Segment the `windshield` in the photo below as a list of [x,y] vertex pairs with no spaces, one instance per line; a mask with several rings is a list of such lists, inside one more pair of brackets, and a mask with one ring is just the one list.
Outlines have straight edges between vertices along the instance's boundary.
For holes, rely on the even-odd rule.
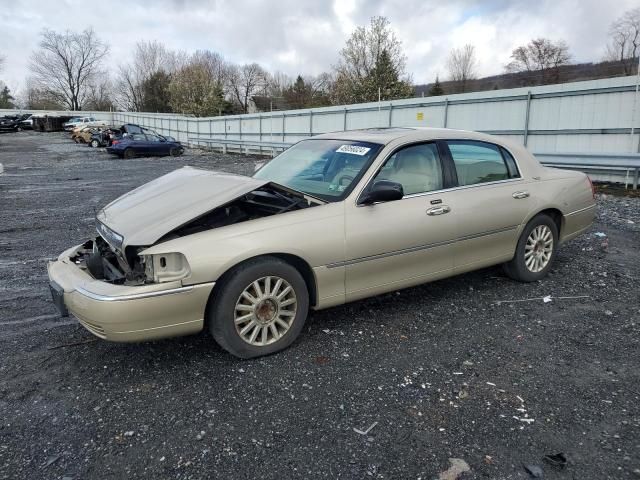
[[299,142],[272,160],[255,174],[254,178],[268,180],[328,201],[337,201],[346,197],[383,146],[373,143],[343,140],[311,139]]

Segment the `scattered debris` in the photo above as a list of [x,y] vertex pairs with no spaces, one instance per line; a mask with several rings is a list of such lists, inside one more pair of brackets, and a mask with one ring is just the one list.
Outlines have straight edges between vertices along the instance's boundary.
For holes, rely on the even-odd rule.
[[441,472],[438,478],[440,480],[455,480],[459,478],[462,474],[471,470],[468,464],[464,460],[456,458],[448,458],[451,465],[447,470]]
[[134,436],[134,431],[126,431],[125,433],[124,431],[124,436],[126,437],[130,437]]
[[62,348],[81,345],[95,342],[99,339],[95,338],[92,338],[81,341],[64,344],[59,345],[51,347],[48,347],[48,350],[52,350]]
[[607,237],[607,235],[605,233],[601,232],[595,232],[594,235],[595,236],[602,238]]
[[496,384],[491,382],[486,382],[486,384],[490,386],[494,386],[495,388]]
[[50,466],[59,460],[62,456],[62,454],[57,454],[48,457],[46,462],[45,463],[42,468],[46,468]]
[[361,435],[367,435],[378,423],[379,422],[374,422],[369,428],[363,431],[356,428],[353,428],[353,430],[357,433]]
[[543,478],[543,472],[542,468],[536,465],[525,465],[527,464],[523,465],[523,466],[525,470],[532,478]]
[[497,305],[500,305],[504,303],[515,303],[541,300],[545,303],[548,303],[554,300],[578,299],[585,298],[592,298],[588,295],[572,296],[564,296],[556,297],[549,295],[548,296],[523,299],[513,300],[500,300],[493,302]]
[[494,464],[493,463],[493,457],[489,455],[485,455],[484,459],[484,463],[488,465]]
[[562,469],[567,466],[568,461],[564,453],[558,453],[556,454],[550,454],[543,457],[544,461],[552,465]]

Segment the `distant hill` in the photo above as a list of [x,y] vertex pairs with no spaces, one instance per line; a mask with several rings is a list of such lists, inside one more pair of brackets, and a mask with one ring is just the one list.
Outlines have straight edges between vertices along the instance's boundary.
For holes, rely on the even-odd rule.
[[[554,69],[543,71],[508,73],[467,81],[465,89],[460,82],[450,81],[441,81],[440,83],[445,95],[449,94],[503,89],[580,81],[629,75],[637,72],[635,68],[629,73],[629,60],[623,61],[611,61],[596,63],[587,63],[567,65]],[[414,85],[415,96],[428,96],[433,83],[421,85]],[[636,60],[632,65],[638,65]]]

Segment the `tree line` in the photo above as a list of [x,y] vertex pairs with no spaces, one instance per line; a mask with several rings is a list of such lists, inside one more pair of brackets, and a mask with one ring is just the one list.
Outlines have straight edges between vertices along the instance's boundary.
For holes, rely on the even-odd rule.
[[[300,74],[293,78],[281,72],[269,72],[257,63],[235,64],[226,60],[219,52],[200,50],[190,54],[174,50],[157,41],[142,41],[135,44],[130,62],[119,66],[110,75],[105,65],[110,48],[90,28],[82,32],[45,30],[41,33],[39,47],[30,57],[29,75],[21,102],[25,108],[37,109],[102,110],[116,109],[130,111],[171,112],[201,117],[248,112],[252,110],[292,109],[409,98],[415,94],[402,45],[386,17],[371,17],[370,23],[354,30],[339,53],[338,62],[328,71],[316,76]],[[559,83],[563,66],[571,65],[571,54],[566,41],[537,38],[514,49],[504,71],[510,73],[526,72],[532,84]],[[605,60],[615,60],[623,65],[625,74],[633,73],[640,50],[640,7],[626,12],[611,25]],[[478,61],[475,47],[470,44],[451,49],[446,62],[446,93],[469,92],[478,76]],[[0,85],[0,108],[11,108],[17,103],[6,86]],[[445,91],[438,75],[428,91],[427,95],[443,95]],[[0,53],[0,72],[5,59]]]

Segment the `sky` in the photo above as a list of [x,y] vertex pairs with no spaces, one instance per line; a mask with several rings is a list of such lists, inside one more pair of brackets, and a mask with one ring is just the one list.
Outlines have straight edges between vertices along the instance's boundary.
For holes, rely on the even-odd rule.
[[103,4],[70,0],[0,0],[0,55],[6,56],[0,79],[15,93],[24,87],[30,55],[37,47],[39,34],[43,29],[80,31],[91,26],[110,49],[107,67],[129,62],[134,44],[140,40],[159,40],[169,48],[190,52],[200,49],[215,50],[228,60],[237,63],[257,62],[270,71],[281,71],[294,77],[298,74],[317,75],[337,64],[340,50],[355,27],[368,24],[370,16],[386,15],[403,46],[407,59],[407,69],[415,84],[432,82],[438,74],[442,80],[447,78],[446,59],[451,49],[469,43],[475,46],[478,59],[478,74],[482,76],[502,73],[513,49],[533,38],[544,37],[568,42],[573,62],[598,61],[604,57],[610,23],[625,11],[639,5],[638,0],[436,0],[267,0],[146,0],[111,1]]

